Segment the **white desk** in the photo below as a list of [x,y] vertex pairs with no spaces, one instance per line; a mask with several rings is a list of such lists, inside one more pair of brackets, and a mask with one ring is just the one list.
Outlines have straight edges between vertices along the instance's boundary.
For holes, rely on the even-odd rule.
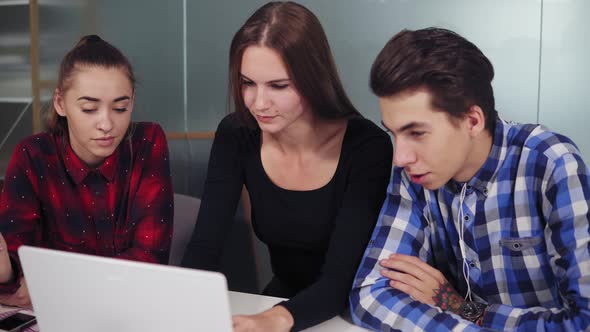
[[[255,314],[270,308],[277,303],[282,301],[285,299],[280,298],[244,293],[230,291],[229,294],[230,305],[232,314]],[[323,323],[305,330],[305,331],[316,332],[361,332],[368,331],[351,323],[338,316]],[[0,314],[4,312],[18,310],[18,308],[4,306],[0,305]],[[26,330],[26,332],[39,331],[36,325]],[[31,313],[30,311],[24,311],[23,312]]]
[[[255,314],[263,311],[284,300],[285,299],[259,295],[244,293],[230,291],[229,295],[231,310],[232,314]],[[350,323],[341,317],[337,316],[325,322],[305,330],[305,331],[316,332],[363,332],[367,330]]]

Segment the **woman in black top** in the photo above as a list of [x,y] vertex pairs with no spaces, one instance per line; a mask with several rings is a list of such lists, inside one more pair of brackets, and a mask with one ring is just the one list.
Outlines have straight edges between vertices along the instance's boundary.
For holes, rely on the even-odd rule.
[[236,112],[225,117],[218,127],[211,152],[204,193],[194,234],[183,259],[184,267],[218,270],[222,246],[230,227],[243,184],[247,187],[252,207],[252,220],[255,233],[269,248],[274,276],[263,294],[291,298],[260,314],[234,317],[235,331],[286,331],[303,329],[331,318],[344,310],[353,278],[384,199],[391,168],[392,146],[389,136],[370,121],[362,117],[348,99],[339,80],[326,37],[317,18],[303,6],[292,2],[271,2],[258,9],[235,34],[230,49],[230,91]]

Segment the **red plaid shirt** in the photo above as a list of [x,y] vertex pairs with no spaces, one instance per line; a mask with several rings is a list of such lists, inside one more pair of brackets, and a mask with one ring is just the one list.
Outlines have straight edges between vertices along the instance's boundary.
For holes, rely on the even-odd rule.
[[[148,123],[135,123],[132,138],[123,140],[113,154],[106,159],[99,168],[91,169],[76,156],[71,148],[67,137],[45,133],[28,137],[17,145],[9,163],[0,200],[0,230],[5,238],[16,275],[23,275],[16,252],[24,244],[88,254],[157,263],[167,263],[170,249],[173,227],[173,196],[166,138],[160,125]],[[0,285],[0,292],[12,292],[18,286],[16,282]]]

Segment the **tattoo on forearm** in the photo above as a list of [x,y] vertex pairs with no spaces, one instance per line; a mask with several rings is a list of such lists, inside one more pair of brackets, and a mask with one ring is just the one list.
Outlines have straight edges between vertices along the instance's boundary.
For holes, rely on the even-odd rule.
[[439,289],[434,290],[435,295],[432,298],[436,306],[440,307],[444,311],[450,311],[457,314],[460,314],[460,305],[464,300],[454,289],[447,280],[444,283],[439,285]]

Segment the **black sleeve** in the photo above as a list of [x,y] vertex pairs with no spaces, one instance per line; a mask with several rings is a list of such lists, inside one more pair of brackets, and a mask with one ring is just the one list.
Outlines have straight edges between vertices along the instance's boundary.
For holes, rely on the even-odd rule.
[[349,292],[357,269],[378,217],[385,195],[391,172],[393,148],[390,137],[379,129],[380,135],[371,137],[364,143],[356,146],[352,154],[352,163],[342,203],[337,214],[328,249],[325,262],[320,276],[316,282],[286,302],[281,303],[293,315],[295,324],[292,331],[301,330],[320,323],[342,313],[346,307]]
[[204,186],[204,191],[194,231],[190,241],[185,251],[181,264],[182,266],[192,268],[218,271],[224,242],[229,233],[243,184],[242,153],[240,137],[240,129],[236,125],[236,117],[233,113],[222,120],[217,129],[211,150],[207,174]]

